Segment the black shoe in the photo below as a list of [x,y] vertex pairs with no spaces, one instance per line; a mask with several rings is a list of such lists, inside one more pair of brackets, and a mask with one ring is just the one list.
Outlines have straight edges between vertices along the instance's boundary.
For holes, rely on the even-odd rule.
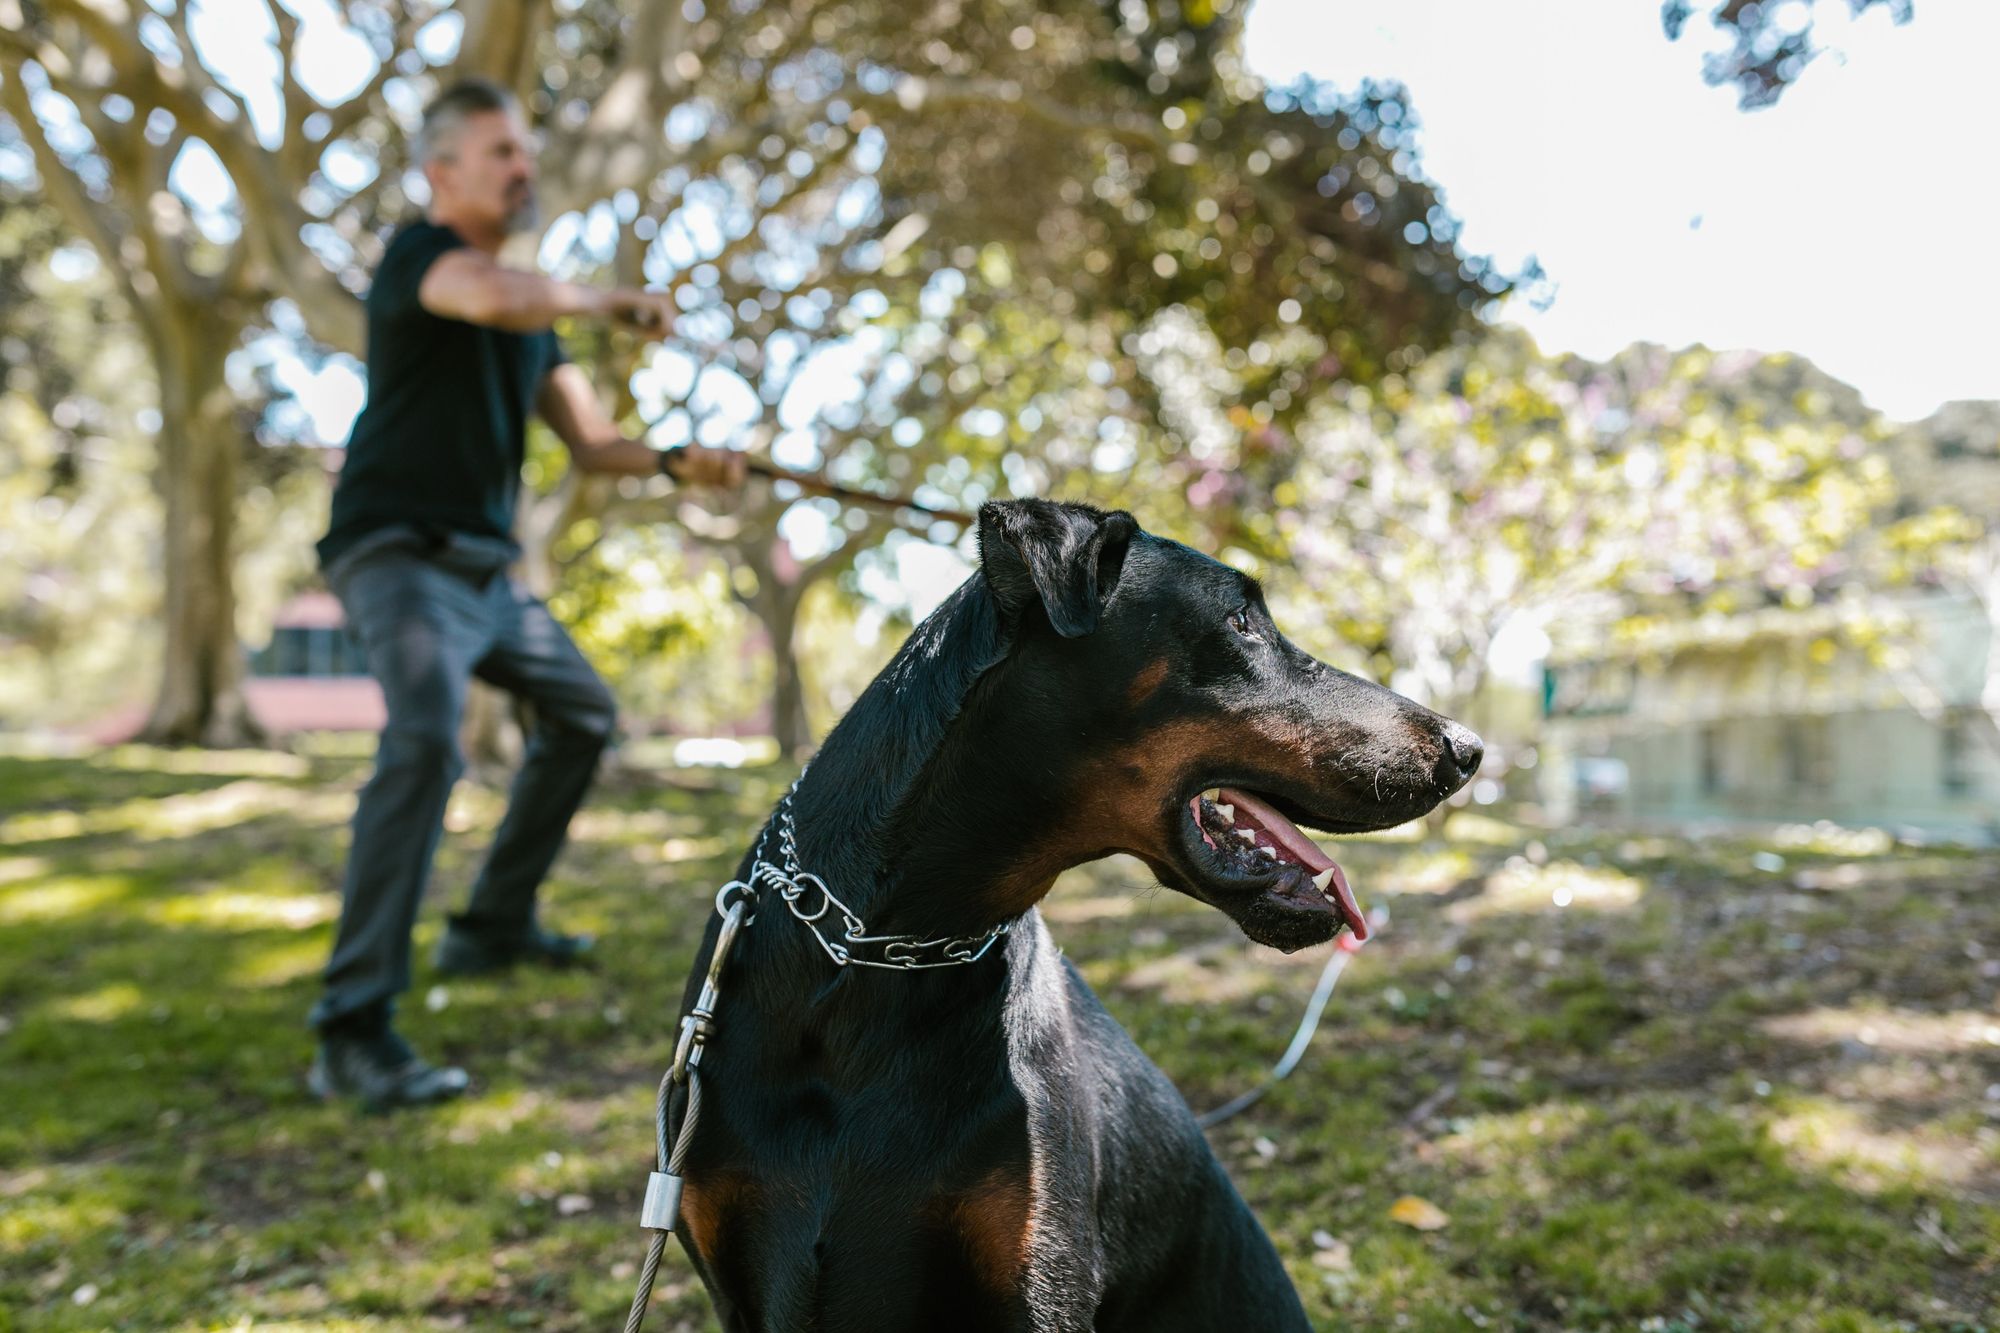
[[442,976],[475,976],[503,970],[521,961],[559,969],[586,963],[594,945],[594,938],[588,934],[570,935],[554,932],[532,924],[524,935],[500,942],[467,929],[455,923],[449,924],[434,954],[435,969]]
[[401,1107],[433,1104],[461,1096],[469,1085],[469,1077],[461,1067],[431,1065],[418,1057],[398,1035],[385,1029],[370,1036],[323,1032],[320,1049],[308,1076],[308,1087],[320,1100],[356,1099],[366,1111],[381,1111]]

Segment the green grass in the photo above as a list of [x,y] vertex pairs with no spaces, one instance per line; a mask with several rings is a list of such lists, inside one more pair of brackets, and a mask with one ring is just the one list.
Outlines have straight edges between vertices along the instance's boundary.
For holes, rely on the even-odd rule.
[[[1448,846],[1357,840],[1342,857],[1364,903],[1392,902],[1394,922],[1351,966],[1305,1066],[1212,1140],[1283,1253],[1318,1325],[1369,1329],[1970,1330],[2000,1326],[2000,857],[1812,842],[1781,847],[1782,870],[1757,869],[1748,842],[1525,832],[1468,816]],[[649,1162],[652,1089],[671,1040],[681,982],[714,889],[783,785],[783,773],[613,777],[593,800],[548,892],[551,919],[605,935],[600,971],[438,987],[421,967],[403,1025],[421,1049],[474,1070],[475,1095],[438,1111],[364,1120],[307,1101],[300,1080],[311,1049],[302,1023],[329,940],[348,811],[364,765],[351,756],[193,755],[126,750],[84,758],[0,756],[0,1329],[470,1328],[607,1329],[621,1321],[643,1243],[634,1221]],[[1325,951],[1288,958],[1246,944],[1225,921],[1114,862],[1068,878],[1045,905],[1052,929],[1120,1018],[1200,1109],[1240,1092],[1284,1046]],[[462,893],[500,807],[496,793],[468,785],[458,796],[417,945],[428,951],[446,900]],[[712,1329],[700,1287],[672,1249],[649,1329]],[[1418,1233],[1389,1217],[1406,1193],[1448,1212],[1443,1229]]]

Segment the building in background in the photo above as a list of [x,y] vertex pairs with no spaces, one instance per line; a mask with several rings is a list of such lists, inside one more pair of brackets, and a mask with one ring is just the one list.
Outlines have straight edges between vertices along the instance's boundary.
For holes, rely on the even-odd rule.
[[251,712],[268,732],[277,735],[308,731],[380,731],[387,717],[379,685],[368,675],[359,644],[348,633],[338,601],[329,593],[313,590],[294,597],[277,611],[269,642],[250,653],[246,693]]
[[[347,630],[341,605],[330,593],[315,590],[298,594],[279,607],[268,642],[248,652],[247,701],[257,721],[273,736],[310,732],[379,732],[387,719],[379,684],[368,674],[360,644]],[[734,743],[770,735],[770,708],[767,704],[722,726],[687,730],[669,717],[621,716],[621,729],[629,735],[669,737],[682,742],[707,740]],[[476,757],[493,747],[482,744],[480,727],[498,722],[483,716],[476,703],[470,705],[464,745]],[[769,650],[754,634],[738,647],[737,657],[745,673],[753,671],[758,656]],[[129,736],[139,721],[137,714],[122,722],[128,729],[113,740]],[[699,744],[686,752],[698,756],[688,762],[704,762]]]
[[[1990,670],[1991,626],[1971,598],[1918,595],[1883,608],[1865,632],[1834,608],[1766,611],[1687,622],[1624,648],[1554,649],[1546,668],[1542,799],[1552,819],[1599,817],[1642,822],[1767,824],[1826,820],[1977,841],[2000,840],[2000,742],[1978,704]],[[1909,650],[1912,665],[1900,671],[1882,666],[1881,634]]]
[[[267,735],[282,736],[305,732],[376,732],[385,724],[386,709],[378,684],[367,674],[359,644],[348,634],[338,600],[325,591],[309,591],[290,598],[275,613],[270,637],[262,647],[247,649],[245,692],[247,706]],[[140,730],[148,711],[144,702],[133,700],[92,722],[81,734],[97,745],[129,742]]]
[[[2000,666],[2000,631],[1993,607],[1972,596],[1932,591],[1794,610],[1774,607],[1663,625],[1647,637],[1615,643],[1598,624],[1554,625],[1544,681],[1545,739],[1540,795],[1551,818],[1599,817],[1646,822],[1763,824],[1827,820],[1978,841],[2000,841],[2000,720],[1986,710]],[[1951,403],[1887,441],[1897,480],[1910,509],[1951,504],[1994,529],[2000,528],[2000,403]]]

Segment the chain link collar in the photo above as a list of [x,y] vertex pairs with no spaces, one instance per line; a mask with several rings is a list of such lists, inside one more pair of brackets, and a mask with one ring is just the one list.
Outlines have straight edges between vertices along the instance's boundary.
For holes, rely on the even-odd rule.
[[[871,935],[864,921],[832,892],[820,877],[800,870],[792,803],[805,768],[781,802],[759,845],[748,880],[736,880],[724,886],[717,900],[719,910],[725,910],[733,893],[743,894],[754,906],[764,890],[773,890],[793,917],[807,927],[831,961],[840,967],[857,966],[904,971],[954,966],[979,961],[1019,918],[1009,918],[980,935],[927,938],[917,935]],[[776,862],[766,857],[766,848],[774,830],[778,842]]]

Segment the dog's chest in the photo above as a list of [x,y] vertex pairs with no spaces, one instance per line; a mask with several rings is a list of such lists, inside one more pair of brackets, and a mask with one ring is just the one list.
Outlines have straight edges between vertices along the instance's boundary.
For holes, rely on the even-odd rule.
[[1032,1193],[1025,1158],[1012,1165],[996,1165],[971,1179],[932,1186],[916,1181],[861,1180],[828,1186],[779,1171],[754,1171],[736,1167],[689,1174],[682,1205],[683,1237],[730,1305],[753,1315],[752,1327],[777,1328],[1025,1330],[1025,1281],[1033,1235]]

